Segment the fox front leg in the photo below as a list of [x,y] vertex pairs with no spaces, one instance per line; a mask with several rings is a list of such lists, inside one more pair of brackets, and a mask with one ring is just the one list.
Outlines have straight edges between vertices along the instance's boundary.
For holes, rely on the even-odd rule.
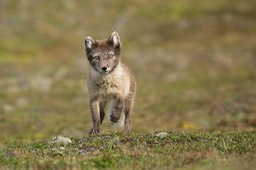
[[113,123],[119,122],[118,121],[120,118],[123,108],[123,100],[121,98],[117,98],[114,102],[113,108],[112,109],[112,113],[110,117],[110,121]]
[[100,104],[100,119],[101,125],[103,121],[105,116],[105,109],[107,102],[105,101],[101,101]]
[[92,117],[93,123],[93,127],[89,133],[89,135],[96,135],[100,133],[100,116],[99,105],[99,101],[97,100],[90,100],[90,106]]

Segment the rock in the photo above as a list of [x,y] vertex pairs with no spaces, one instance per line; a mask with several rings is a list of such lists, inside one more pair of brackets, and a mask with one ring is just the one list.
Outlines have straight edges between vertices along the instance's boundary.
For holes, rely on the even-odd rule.
[[169,134],[166,132],[160,132],[155,135],[156,136],[162,139],[163,138],[167,136]]
[[58,137],[54,137],[52,140],[53,143],[67,145],[72,143],[72,140],[66,137],[60,136],[56,136]]

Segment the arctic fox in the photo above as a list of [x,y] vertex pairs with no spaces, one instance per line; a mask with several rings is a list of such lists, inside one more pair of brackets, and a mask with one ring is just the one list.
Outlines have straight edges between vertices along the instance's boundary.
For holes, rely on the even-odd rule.
[[117,32],[113,32],[109,38],[105,40],[96,40],[89,36],[85,37],[85,49],[90,66],[87,84],[88,86],[88,91],[90,98],[90,106],[92,117],[93,123],[93,127],[88,135],[96,134],[100,134],[100,126],[104,118],[105,114],[105,109],[107,102],[111,102],[110,104],[108,113],[111,124],[120,123],[124,126],[124,132],[130,132],[130,112],[133,106],[136,90],[136,82],[134,77],[132,73],[127,66],[121,63],[121,59],[120,55],[121,51],[121,43],[120,38]]

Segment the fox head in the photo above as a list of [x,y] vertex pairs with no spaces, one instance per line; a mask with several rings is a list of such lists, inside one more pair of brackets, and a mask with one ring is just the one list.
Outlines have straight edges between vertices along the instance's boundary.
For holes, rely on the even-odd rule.
[[116,67],[120,61],[121,45],[120,37],[119,36],[117,32],[113,32],[109,38],[105,40],[96,40],[89,36],[88,35],[85,39],[85,49],[87,56],[89,62],[92,68],[98,72],[103,75],[106,75],[112,72]]

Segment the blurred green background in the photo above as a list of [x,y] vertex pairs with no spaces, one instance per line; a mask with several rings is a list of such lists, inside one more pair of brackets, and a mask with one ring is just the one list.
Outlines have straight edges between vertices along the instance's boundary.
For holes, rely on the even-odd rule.
[[[150,132],[164,130],[232,130],[255,129],[256,125],[256,0],[214,0],[134,0],[128,1],[106,0],[63,0],[49,1],[19,0],[15,1],[0,0],[0,135],[0,147],[11,141],[28,141],[46,139],[58,135],[64,135],[70,137],[81,137],[86,136],[92,124],[88,103],[86,80],[88,65],[84,52],[84,37],[89,35],[97,39],[106,39],[115,29],[120,35],[123,46],[122,55],[122,61],[128,65],[135,74],[138,85],[138,90],[134,108],[132,114],[132,132]],[[106,132],[114,131],[105,119],[102,129]]]

